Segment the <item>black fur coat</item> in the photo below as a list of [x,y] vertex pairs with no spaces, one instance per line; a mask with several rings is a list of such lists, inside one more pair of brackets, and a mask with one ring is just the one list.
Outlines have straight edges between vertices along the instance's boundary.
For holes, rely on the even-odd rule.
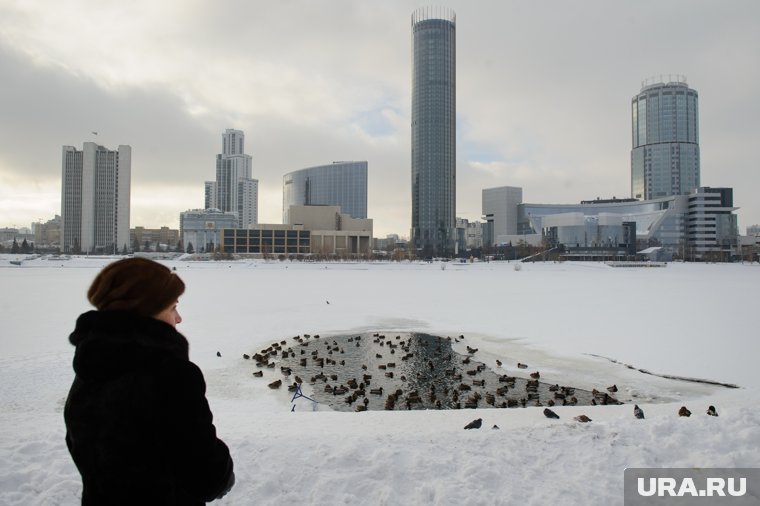
[[211,501],[225,494],[234,482],[233,464],[227,447],[217,436],[205,394],[206,385],[200,369],[188,359],[188,341],[171,326],[158,320],[123,312],[91,311],[81,315],[69,340],[76,348],[73,365],[76,375],[65,404],[66,443],[83,480],[82,504],[113,505],[196,505]]

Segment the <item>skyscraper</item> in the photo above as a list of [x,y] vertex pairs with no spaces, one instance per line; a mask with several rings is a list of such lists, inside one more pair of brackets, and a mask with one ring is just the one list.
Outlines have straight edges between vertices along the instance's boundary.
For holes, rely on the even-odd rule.
[[288,213],[291,206],[329,205],[341,207],[341,212],[349,215],[354,218],[363,219],[367,218],[368,161],[345,161],[302,169],[286,174],[283,178],[283,223],[289,223]]
[[660,79],[644,81],[640,93],[632,98],[631,194],[633,198],[648,200],[665,196],[685,194],[700,186],[700,156],[698,134],[698,93],[689,87],[684,76],[667,76],[668,80]]
[[455,209],[456,203],[456,84],[455,25],[456,17],[453,10],[439,7],[427,7],[416,10],[412,16],[413,48],[412,115],[412,182],[412,244],[422,256],[451,255],[454,251],[456,232]]
[[131,147],[127,145],[120,145],[117,150],[111,150],[91,142],[85,142],[81,151],[72,146],[62,146],[61,246],[64,252],[77,252],[114,253],[130,247],[129,236],[131,165]]
[[[228,129],[222,134],[223,142],[222,153],[216,156],[216,202],[207,195],[205,205],[209,205],[213,203],[214,207],[226,212],[235,212],[238,217],[238,226],[244,228],[251,224],[257,224],[258,180],[251,179],[251,172],[252,160],[251,156],[244,153],[244,134],[241,130]],[[206,184],[206,192],[215,186]]]

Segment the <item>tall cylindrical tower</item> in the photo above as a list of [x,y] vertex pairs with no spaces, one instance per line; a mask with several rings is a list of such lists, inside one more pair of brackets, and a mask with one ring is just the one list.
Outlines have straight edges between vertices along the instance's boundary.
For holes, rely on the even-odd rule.
[[700,186],[700,156],[698,136],[698,93],[689,87],[684,76],[662,76],[643,82],[640,93],[632,98],[631,197],[647,200],[672,195],[686,194]]
[[411,236],[418,253],[424,256],[449,256],[454,253],[456,234],[455,210],[456,202],[456,87],[455,14],[453,10],[439,7],[425,7],[414,12],[412,16],[413,49],[412,114],[412,161],[412,223]]

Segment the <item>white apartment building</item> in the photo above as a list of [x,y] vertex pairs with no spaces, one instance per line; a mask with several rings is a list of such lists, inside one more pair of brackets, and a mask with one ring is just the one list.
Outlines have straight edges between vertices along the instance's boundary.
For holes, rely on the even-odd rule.
[[62,146],[61,248],[65,252],[102,253],[114,253],[130,247],[129,240],[130,224],[131,147],[127,145],[120,145],[117,150],[111,150],[92,142],[85,142],[81,151],[72,146]]
[[[244,153],[244,133],[240,130],[228,129],[222,134],[223,146],[222,153],[216,156],[216,179],[213,186],[206,182],[206,208],[216,208],[225,212],[235,212],[238,217],[238,226],[243,228],[257,223],[258,191],[258,180],[252,179],[252,157]],[[215,201],[209,195],[209,191],[215,190]]]

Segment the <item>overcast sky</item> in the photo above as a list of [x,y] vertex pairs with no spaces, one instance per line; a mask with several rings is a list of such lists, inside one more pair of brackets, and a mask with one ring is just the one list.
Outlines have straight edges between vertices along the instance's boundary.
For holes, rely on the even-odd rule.
[[120,143],[132,145],[131,226],[178,226],[180,211],[204,207],[204,181],[213,179],[224,128],[244,130],[247,153],[253,156],[253,177],[260,181],[259,223],[282,222],[282,176],[289,171],[339,160],[367,160],[369,165],[368,216],[374,219],[375,237],[395,233],[408,237],[410,221],[411,12],[423,5],[444,5],[457,11],[457,217],[481,219],[481,189],[508,185],[522,187],[525,203],[573,203],[597,197],[630,197],[631,101],[645,78],[680,73],[699,94],[701,185],[733,187],[741,231],[760,220],[760,63],[760,2],[753,0],[534,1],[476,0],[420,3],[401,0],[216,0],[132,0],[125,2],[78,0],[0,0],[0,226],[25,226],[60,214],[61,146],[94,141],[114,150]]

